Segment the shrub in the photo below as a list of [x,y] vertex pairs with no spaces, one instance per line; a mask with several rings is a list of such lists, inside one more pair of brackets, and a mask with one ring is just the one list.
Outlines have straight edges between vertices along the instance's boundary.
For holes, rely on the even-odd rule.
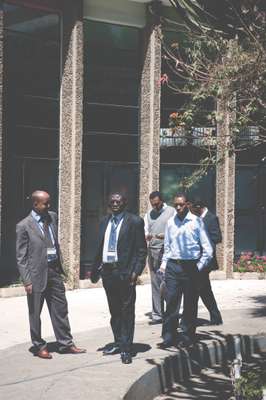
[[241,254],[238,260],[234,265],[234,271],[237,272],[257,272],[262,273],[266,272],[266,256],[260,256],[256,255],[251,252],[244,252],[246,253],[241,253]]

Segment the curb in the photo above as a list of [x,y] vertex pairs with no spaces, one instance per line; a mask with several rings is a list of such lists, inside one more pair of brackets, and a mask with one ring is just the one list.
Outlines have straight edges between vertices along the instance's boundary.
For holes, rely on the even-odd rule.
[[[24,296],[25,292],[23,285],[19,285],[12,287],[0,288],[0,298],[4,298]],[[234,272],[231,279],[236,280],[262,280],[266,279],[266,273],[261,273],[252,272],[250,273],[246,272],[244,273]],[[101,280],[96,284],[91,283],[90,279],[79,280],[79,289],[86,289],[99,288],[103,286]],[[226,273],[223,271],[213,271],[211,274],[211,280],[227,280],[230,278],[226,278]],[[139,278],[139,285],[143,285],[149,283],[150,283],[150,276],[147,272]],[[69,289],[66,285],[67,290],[73,290]]]
[[[12,287],[0,288],[0,298],[4,298],[17,297],[24,296],[26,295],[25,290],[23,285],[19,285]],[[88,279],[84,280],[80,280],[79,283],[79,288],[77,289],[89,289],[98,288],[102,287],[102,283],[101,280],[95,284],[91,283],[92,282]],[[146,273],[141,276],[138,284],[140,285],[144,285],[145,284],[150,283],[150,279],[149,274]],[[69,289],[66,284],[66,290],[72,290],[70,289]]]
[[156,360],[152,359],[148,360],[152,366],[151,369],[135,381],[121,398],[123,400],[153,400],[155,397],[165,393],[171,389],[174,384],[184,382],[188,380],[192,374],[199,374],[203,368],[210,368],[216,366],[222,366],[236,358],[240,353],[244,361],[248,360],[255,355],[266,352],[266,335],[258,335],[254,336],[242,335],[228,335],[221,338],[215,336],[211,342],[200,342],[191,350],[182,349],[178,350],[172,355],[168,355],[162,359]]

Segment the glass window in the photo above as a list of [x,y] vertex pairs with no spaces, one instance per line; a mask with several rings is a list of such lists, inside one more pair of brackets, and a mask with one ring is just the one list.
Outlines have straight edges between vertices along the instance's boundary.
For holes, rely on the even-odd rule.
[[95,240],[100,219],[107,212],[107,199],[110,192],[116,190],[122,191],[128,198],[128,208],[136,213],[138,206],[138,118],[139,108],[138,104],[140,75],[140,32],[137,28],[84,20],[84,37],[85,41],[84,58],[85,62],[84,91],[84,126],[83,149],[83,174],[82,229],[81,252],[82,266],[85,266],[91,262],[95,251]]
[[[85,62],[84,97],[84,156],[87,161],[94,160],[133,161],[138,162],[138,101],[139,89],[140,47],[139,30],[135,28],[110,24],[91,21],[84,21],[84,58]],[[129,135],[136,136],[132,140]],[[106,133],[112,135],[107,137]]]
[[4,19],[4,159],[3,225],[3,256],[8,269],[8,273],[0,270],[0,279],[11,280],[16,279],[14,242],[15,225],[29,210],[29,204],[26,200],[33,190],[38,189],[48,190],[52,194],[54,209],[57,208],[58,145],[59,141],[59,104],[60,82],[60,18],[58,14],[22,6],[12,5],[8,1],[3,3]]
[[265,239],[266,235],[266,203],[265,186],[266,168],[263,164],[259,164],[251,166],[241,165],[237,165],[236,170],[236,177],[235,224],[235,252],[238,256],[241,252],[249,251],[256,252],[261,255],[266,253]]
[[[198,167],[197,165],[184,165],[180,164],[172,165],[166,165],[162,164],[160,174],[160,189],[163,195],[165,200],[170,204],[172,204],[174,195],[178,192],[186,191],[182,184],[182,180],[186,177],[193,173]],[[207,175],[204,175],[201,180],[193,185],[188,191],[189,196],[200,196],[206,203],[209,208],[213,211],[215,211],[215,169],[213,168],[208,171]]]

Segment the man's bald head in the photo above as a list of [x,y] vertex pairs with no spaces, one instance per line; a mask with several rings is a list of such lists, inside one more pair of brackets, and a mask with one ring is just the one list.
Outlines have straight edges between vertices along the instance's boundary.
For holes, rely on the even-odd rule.
[[32,204],[33,209],[39,214],[44,215],[42,214],[47,214],[50,207],[50,194],[44,191],[36,190],[38,191],[34,191],[31,196]]
[[37,201],[44,199],[50,198],[50,197],[49,193],[48,193],[44,191],[36,190],[38,191],[34,191],[31,196],[32,204]]

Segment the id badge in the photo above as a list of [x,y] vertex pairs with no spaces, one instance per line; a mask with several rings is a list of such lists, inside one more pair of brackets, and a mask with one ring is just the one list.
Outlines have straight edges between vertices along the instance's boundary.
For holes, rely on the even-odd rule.
[[47,257],[50,258],[56,258],[57,252],[56,254],[56,249],[54,248],[47,248]]

